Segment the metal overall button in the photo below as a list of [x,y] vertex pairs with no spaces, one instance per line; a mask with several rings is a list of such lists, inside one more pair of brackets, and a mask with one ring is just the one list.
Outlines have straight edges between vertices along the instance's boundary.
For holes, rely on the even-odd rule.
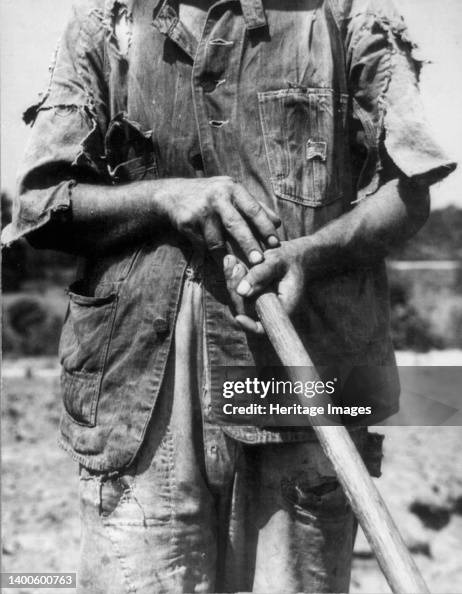
[[156,333],[161,335],[167,333],[169,329],[169,325],[167,320],[166,319],[161,317],[156,317],[153,323],[154,329]]

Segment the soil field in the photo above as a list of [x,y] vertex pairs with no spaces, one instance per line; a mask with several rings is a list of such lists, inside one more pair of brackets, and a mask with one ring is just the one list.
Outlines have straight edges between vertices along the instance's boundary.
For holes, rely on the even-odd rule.
[[[55,359],[21,360],[6,365],[3,392],[2,471],[3,491],[2,495],[3,571],[22,572],[74,572],[77,567],[79,535],[76,465],[56,444],[57,428],[61,408]],[[462,593],[462,467],[460,453],[462,446],[462,427],[440,427],[383,427],[376,430],[386,434],[383,473],[378,485],[433,593]],[[377,593],[389,591],[364,537],[360,533],[355,550],[352,593]],[[25,589],[4,589],[4,593],[69,592],[63,589]]]

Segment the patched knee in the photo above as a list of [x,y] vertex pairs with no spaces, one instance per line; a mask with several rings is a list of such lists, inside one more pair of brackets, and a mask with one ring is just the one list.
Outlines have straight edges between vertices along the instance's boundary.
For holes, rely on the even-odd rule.
[[129,496],[130,487],[126,480],[120,476],[116,476],[114,477],[103,477],[101,482],[100,503],[100,512],[102,516],[108,516],[113,513],[123,499]]
[[131,490],[129,477],[116,472],[100,472],[81,467],[80,471],[81,493],[82,501],[89,503],[97,510],[98,514],[105,517],[112,514],[124,499],[128,498]]

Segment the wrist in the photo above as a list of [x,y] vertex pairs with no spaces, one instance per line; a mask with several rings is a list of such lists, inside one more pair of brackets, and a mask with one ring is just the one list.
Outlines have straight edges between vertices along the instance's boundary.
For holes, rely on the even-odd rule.
[[305,275],[313,276],[319,267],[319,250],[316,241],[312,235],[296,239],[291,241],[300,267],[301,267]]
[[183,180],[177,179],[162,179],[158,180],[153,180],[145,183],[149,184],[146,189],[145,198],[148,203],[147,208],[149,213],[158,223],[167,225],[171,223],[172,219],[172,214],[177,208],[178,204],[178,200],[184,190]]

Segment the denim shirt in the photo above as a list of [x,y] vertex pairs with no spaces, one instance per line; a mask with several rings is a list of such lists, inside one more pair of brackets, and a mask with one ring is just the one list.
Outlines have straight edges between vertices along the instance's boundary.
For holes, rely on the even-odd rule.
[[[21,168],[13,222],[3,232],[6,245],[23,236],[37,240],[41,231],[67,225],[74,183],[127,184],[135,180],[180,177],[227,175],[242,183],[256,199],[273,208],[282,219],[281,239],[288,240],[310,234],[376,192],[381,184],[398,175],[434,183],[454,168],[427,130],[418,93],[419,61],[404,24],[389,0],[217,0],[209,10],[200,40],[179,20],[176,0],[78,0],[57,50],[48,89],[23,117],[34,128]],[[78,280],[69,288],[69,305],[60,345],[65,410],[61,421],[62,443],[87,467],[102,470],[126,466],[137,453],[156,402],[168,355],[185,271],[192,252],[187,240],[166,229],[145,243],[101,257],[87,257]],[[387,282],[383,262],[313,280],[294,323],[315,364],[340,373],[362,403],[373,403],[380,419],[397,409],[399,387],[389,333]],[[204,277],[205,331],[212,398],[220,398],[220,365],[259,366],[277,360],[266,338],[248,337],[234,321],[221,270],[207,258]],[[235,426],[227,429],[235,438],[257,443],[306,438],[307,430],[278,431]]]

